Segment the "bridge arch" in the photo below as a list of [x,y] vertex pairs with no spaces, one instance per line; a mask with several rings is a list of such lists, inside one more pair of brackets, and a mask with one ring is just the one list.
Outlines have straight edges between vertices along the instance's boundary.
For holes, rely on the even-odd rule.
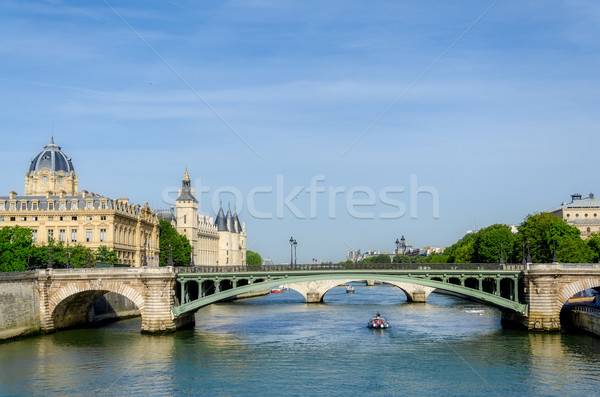
[[584,277],[565,285],[561,288],[556,296],[555,305],[555,310],[560,311],[568,299],[569,299],[578,293],[587,289],[595,288],[600,287],[600,277]]
[[[477,270],[478,286],[483,286],[483,280],[493,277],[495,282],[486,289],[493,291],[493,293],[464,286],[462,282],[458,284],[448,282],[449,278],[455,276],[416,274],[399,273],[393,270],[389,272],[379,271],[363,271],[351,270],[349,271],[317,271],[310,274],[302,273],[268,272],[262,273],[263,282],[251,284],[218,292],[192,301],[184,299],[184,303],[171,309],[176,317],[193,312],[202,307],[216,302],[225,300],[241,294],[263,288],[271,288],[284,283],[304,296],[308,302],[320,302],[324,294],[330,289],[345,282],[367,280],[378,280],[400,287],[409,296],[410,290],[408,285],[425,293],[424,301],[431,291],[438,289],[457,293],[470,298],[502,309],[516,312],[526,316],[527,306],[520,303],[515,295],[518,273],[511,272],[497,273],[486,273]],[[500,295],[500,288],[501,280],[506,278],[514,279],[511,285],[514,289],[510,299]],[[226,274],[213,275],[179,274],[185,284],[195,277],[199,280],[214,278],[222,279],[227,278]],[[462,271],[459,278],[464,280],[465,276]],[[240,277],[239,273],[230,277]]]
[[112,292],[123,296],[131,300],[138,309],[142,317],[144,316],[145,302],[144,298],[137,290],[126,284],[115,281],[99,282],[94,283],[87,281],[85,282],[73,282],[63,285],[48,298],[48,307],[46,324],[50,325],[46,329],[58,329],[84,325],[88,323],[90,310],[93,303],[107,292]]

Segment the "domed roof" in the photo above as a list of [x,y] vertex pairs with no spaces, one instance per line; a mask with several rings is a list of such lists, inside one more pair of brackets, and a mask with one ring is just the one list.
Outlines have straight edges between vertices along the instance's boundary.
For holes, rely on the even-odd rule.
[[28,173],[44,169],[48,169],[53,172],[57,172],[62,171],[66,173],[69,173],[74,170],[71,159],[62,152],[60,146],[54,144],[53,138],[51,144],[44,146],[43,150],[32,160],[29,168]]

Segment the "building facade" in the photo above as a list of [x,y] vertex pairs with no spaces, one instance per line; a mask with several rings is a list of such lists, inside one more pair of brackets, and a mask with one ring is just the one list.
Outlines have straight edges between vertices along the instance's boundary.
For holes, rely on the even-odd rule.
[[157,217],[147,203],[143,206],[130,204],[128,198],[112,199],[85,190],[78,192],[78,179],[71,161],[52,140],[31,162],[25,177],[25,193],[21,197],[13,190],[8,196],[0,197],[0,228],[7,226],[18,226],[31,229],[34,243],[63,242],[66,246],[80,244],[87,248],[94,250],[101,246],[114,250],[120,263],[132,266],[141,266],[146,258],[158,255],[159,239],[159,226]]
[[175,205],[170,211],[158,211],[159,218],[169,221],[177,230],[181,234],[187,236],[192,249],[192,257],[190,262],[196,265],[211,266],[246,266],[246,232],[244,223],[240,223],[237,213],[232,214],[229,208],[226,215],[221,205],[216,219],[199,213],[199,203],[195,197],[188,171],[186,169]]
[[571,203],[562,203],[564,204],[549,212],[561,218],[570,225],[577,227],[581,232],[581,237],[585,239],[592,233],[600,233],[600,200],[594,197],[594,193],[590,193],[588,197],[584,198],[579,193],[571,195]]

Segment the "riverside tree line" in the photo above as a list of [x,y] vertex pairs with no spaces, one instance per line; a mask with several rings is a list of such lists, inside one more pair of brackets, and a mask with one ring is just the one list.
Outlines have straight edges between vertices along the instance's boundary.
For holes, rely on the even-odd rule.
[[[65,242],[52,240],[47,243],[38,244],[33,241],[31,229],[15,226],[13,227],[5,227],[0,230],[0,272],[11,272],[46,267],[50,260],[53,268],[64,268],[68,266],[76,268],[92,267],[99,263],[104,263],[113,265],[118,263],[117,253],[105,246],[101,246],[94,250],[87,248],[80,244],[66,246]],[[169,222],[160,219],[159,250],[160,248],[159,266],[167,266],[171,253],[174,266],[191,266],[191,246],[186,236],[180,235]],[[262,265],[262,259],[258,254],[247,250],[247,261],[249,265]]]
[[560,218],[548,213],[541,213],[529,216],[518,226],[518,232],[514,234],[509,226],[500,224],[495,224],[473,233],[468,234],[451,246],[445,249],[442,254],[433,254],[427,257],[417,256],[397,255],[392,258],[388,254],[383,254],[360,261],[358,263],[500,263],[502,254],[505,263],[520,263],[528,254],[528,246],[532,263],[553,263],[554,249],[556,245],[556,258],[559,263],[595,263],[599,261],[600,255],[600,234],[596,233],[590,234],[586,240],[582,240],[579,228],[569,225]]

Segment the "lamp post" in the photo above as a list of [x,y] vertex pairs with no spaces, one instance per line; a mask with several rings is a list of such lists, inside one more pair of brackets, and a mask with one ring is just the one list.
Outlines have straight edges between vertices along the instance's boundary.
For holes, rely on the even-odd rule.
[[51,242],[48,246],[49,255],[47,268],[50,269],[52,269],[52,265],[51,252]]
[[400,242],[397,238],[395,242],[396,248],[396,254],[399,254],[399,248]]
[[293,257],[293,248],[294,240],[293,236],[291,236],[289,241],[290,243],[290,265],[292,265],[294,264]]
[[294,265],[297,265],[297,254],[296,250],[297,246],[297,242],[295,239],[293,243],[294,249]]
[[402,235],[401,239],[402,255],[404,255],[406,250],[405,237]]
[[172,248],[172,245],[170,241],[169,243],[169,256],[167,264],[169,266],[173,266]]

